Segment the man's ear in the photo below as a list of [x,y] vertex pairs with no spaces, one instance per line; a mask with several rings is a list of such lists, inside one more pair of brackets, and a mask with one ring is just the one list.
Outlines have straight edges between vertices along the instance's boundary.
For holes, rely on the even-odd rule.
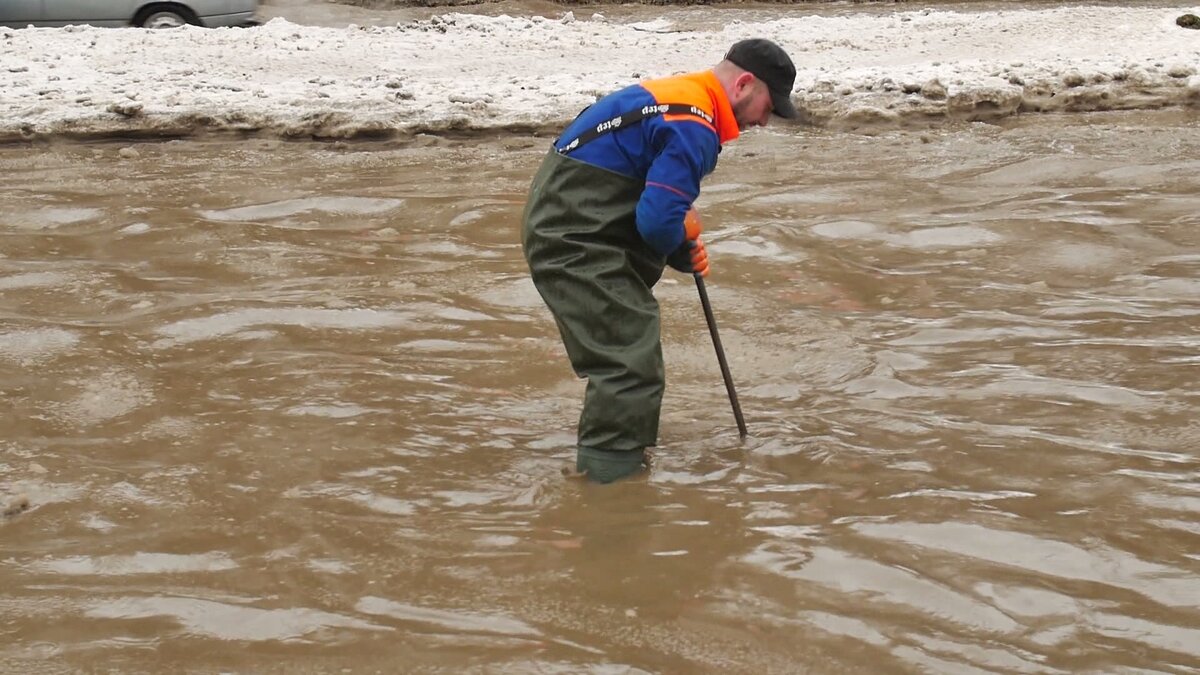
[[752,85],[755,79],[754,75],[748,72],[743,72],[737,76],[734,81],[734,91],[740,95],[746,88]]

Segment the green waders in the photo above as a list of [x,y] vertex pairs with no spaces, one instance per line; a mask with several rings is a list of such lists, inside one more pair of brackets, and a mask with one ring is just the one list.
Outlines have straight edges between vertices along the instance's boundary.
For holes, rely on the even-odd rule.
[[666,262],[642,240],[636,229],[635,209],[645,185],[640,181],[560,155],[552,150],[535,176],[525,210],[522,243],[534,283],[553,314],[575,372],[588,380],[578,431],[577,470],[586,470],[590,478],[605,483],[641,469],[645,448],[656,444],[662,397],[665,385],[658,304],[650,289],[661,277]]

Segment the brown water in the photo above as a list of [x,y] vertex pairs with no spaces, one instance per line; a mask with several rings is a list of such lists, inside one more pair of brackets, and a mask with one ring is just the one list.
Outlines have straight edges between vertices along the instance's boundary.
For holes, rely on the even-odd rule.
[[779,129],[752,133],[728,148],[701,201],[715,267],[708,284],[753,437],[739,443],[693,286],[674,273],[660,286],[669,381],[657,464],[647,478],[604,487],[563,479],[583,384],[571,375],[550,318],[528,281],[516,236],[524,191],[546,139],[420,140],[404,145],[328,145],[249,140],[113,145],[0,148],[0,488],[15,515],[0,518],[0,672],[740,672],[1197,672],[1200,659],[1200,124],[1195,112],[1034,119],[869,136]]

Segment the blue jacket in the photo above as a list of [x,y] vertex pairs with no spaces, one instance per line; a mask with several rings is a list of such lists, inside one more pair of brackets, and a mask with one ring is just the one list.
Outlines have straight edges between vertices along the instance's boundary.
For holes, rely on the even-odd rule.
[[685,114],[657,115],[605,134],[568,152],[570,157],[644,182],[645,186],[636,208],[637,231],[651,248],[664,257],[678,249],[684,242],[683,218],[700,192],[700,180],[715,168],[722,145],[738,137],[739,129],[727,95],[712,70],[641,82],[609,94],[582,112],[567,128],[554,145],[561,150],[586,131],[625,113],[653,105],[678,104],[699,108],[712,120],[711,124],[700,116]]

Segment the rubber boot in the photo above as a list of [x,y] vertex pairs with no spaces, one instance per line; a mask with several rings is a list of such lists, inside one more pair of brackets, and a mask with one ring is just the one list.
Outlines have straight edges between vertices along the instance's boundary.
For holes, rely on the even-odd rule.
[[579,446],[577,452],[576,471],[585,474],[590,481],[606,484],[639,472],[645,465],[645,449],[626,451],[611,451]]

